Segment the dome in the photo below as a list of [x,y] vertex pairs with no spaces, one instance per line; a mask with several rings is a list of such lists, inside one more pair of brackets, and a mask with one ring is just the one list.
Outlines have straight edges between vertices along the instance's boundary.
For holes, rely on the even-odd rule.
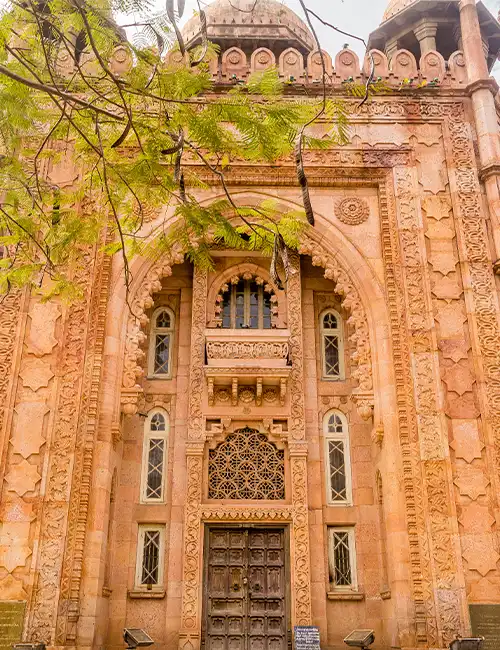
[[383,17],[382,22],[385,22],[416,2],[419,0],[390,0]]
[[[305,53],[315,50],[315,42],[309,29],[301,18],[289,8],[276,0],[216,0],[205,8],[207,18],[207,28],[209,40],[219,44],[224,50],[236,46],[249,51],[261,47],[267,47],[275,51],[293,47]],[[185,25],[181,32],[187,45],[194,45],[200,38],[200,24],[198,16],[194,16]]]

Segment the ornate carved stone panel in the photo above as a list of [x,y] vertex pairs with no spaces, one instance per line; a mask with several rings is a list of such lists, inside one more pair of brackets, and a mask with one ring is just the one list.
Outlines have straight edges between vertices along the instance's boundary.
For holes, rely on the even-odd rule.
[[[72,460],[76,438],[86,345],[86,325],[88,321],[88,301],[92,291],[95,250],[89,249],[83,251],[78,270],[79,281],[84,287],[86,300],[75,302],[65,314],[63,337],[64,342],[61,364],[61,382],[58,393],[57,414],[50,438],[48,471],[46,481],[46,490],[43,503],[43,512],[39,515],[41,520],[40,543],[36,567],[37,571],[29,613],[28,638],[50,644],[55,643],[58,596],[61,583],[61,573],[65,548],[65,533],[68,520],[71,488],[74,477]],[[47,342],[52,339],[47,333]]]
[[266,435],[248,427],[229,434],[225,440],[209,451],[208,468],[208,499],[255,500],[281,500],[285,498],[285,466],[284,451],[268,440]]

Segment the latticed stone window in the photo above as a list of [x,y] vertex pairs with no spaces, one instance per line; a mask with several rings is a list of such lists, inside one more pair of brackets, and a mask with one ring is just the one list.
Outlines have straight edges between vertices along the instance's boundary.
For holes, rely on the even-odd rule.
[[171,376],[172,352],[174,329],[174,315],[172,311],[166,307],[162,307],[153,314],[150,340],[149,359],[149,375],[155,377],[168,378]]
[[334,380],[339,380],[344,378],[344,353],[342,325],[342,320],[339,314],[335,310],[329,309],[321,315],[320,322],[320,334],[322,354],[322,371],[323,379]]
[[223,285],[217,298],[217,306],[216,310],[220,326],[225,329],[272,329],[278,310],[277,298],[272,287],[262,278],[246,272],[243,276],[233,276],[230,281]]
[[140,525],[139,530],[136,577],[136,588],[158,588],[162,586],[163,581],[164,533],[165,531],[163,526],[147,525]]
[[335,411],[327,414],[324,423],[324,432],[326,444],[326,465],[327,487],[327,498],[329,503],[333,505],[338,504],[344,505],[351,502],[351,478],[348,428],[346,418],[342,413]]
[[330,527],[328,530],[329,550],[329,571],[330,587],[335,590],[356,589],[357,585],[356,577],[354,529],[343,529]]
[[145,424],[144,445],[144,453],[141,490],[142,494],[142,500],[146,502],[160,502],[164,501],[165,477],[168,425],[167,414],[158,411],[150,414],[147,419]]
[[285,480],[284,451],[279,449],[267,439],[265,435],[249,428],[244,428],[231,434],[214,449],[209,451],[209,460],[208,477],[209,485],[208,496],[212,499],[247,500],[280,500],[285,498]]

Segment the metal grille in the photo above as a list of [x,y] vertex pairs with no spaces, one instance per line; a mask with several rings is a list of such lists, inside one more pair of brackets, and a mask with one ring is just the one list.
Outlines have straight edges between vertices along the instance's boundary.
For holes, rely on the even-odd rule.
[[323,372],[325,377],[334,378],[340,378],[343,372],[341,355],[342,349],[341,340],[341,323],[336,313],[332,311],[328,311],[322,318],[321,323],[321,327],[323,351]]
[[235,282],[222,288],[222,327],[226,329],[272,329],[272,305],[274,294],[269,284],[264,284],[263,280],[259,278],[253,280],[235,277]]
[[165,427],[166,425],[164,416],[160,413],[156,413],[152,418],[151,420],[150,429],[152,431],[165,431]]
[[172,339],[173,332],[174,318],[168,309],[162,309],[155,318],[152,332],[154,348],[152,352],[151,362],[153,374],[158,375],[169,375],[170,371]]
[[324,316],[323,321],[323,325],[324,329],[337,329],[338,327],[338,322],[337,317],[331,312],[329,312]]
[[214,499],[249,500],[280,500],[285,498],[284,452],[268,441],[265,435],[249,428],[245,428],[231,434],[214,449],[209,451],[209,498]]
[[324,351],[325,375],[329,377],[339,376],[340,372],[339,336],[324,335],[323,339],[324,343]]
[[330,440],[328,442],[329,463],[330,477],[330,493],[332,501],[344,501],[347,499],[346,478],[345,456],[344,441]]
[[349,532],[331,531],[332,536],[333,568],[333,581],[336,587],[348,587],[352,586],[352,576],[350,550],[349,537]]
[[328,421],[328,434],[337,434],[344,435],[344,427],[343,422],[340,416],[334,413],[330,417]]
[[162,499],[163,474],[164,456],[165,443],[164,439],[149,438],[149,442],[146,491],[146,498],[151,499]]
[[170,334],[157,334],[155,338],[154,373],[157,374],[169,374],[170,347]]
[[143,554],[142,569],[141,584],[146,585],[156,585],[159,583],[160,553],[160,531],[151,531],[145,530],[144,535]]

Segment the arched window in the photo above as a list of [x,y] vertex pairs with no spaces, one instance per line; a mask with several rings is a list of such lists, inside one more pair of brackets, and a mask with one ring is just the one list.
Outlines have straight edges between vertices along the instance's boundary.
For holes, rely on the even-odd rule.
[[218,299],[220,303],[220,322],[223,329],[271,329],[273,325],[273,317],[277,309],[276,298],[272,287],[261,278],[248,273],[241,277],[237,276],[233,277],[229,283],[222,286]]
[[328,503],[332,505],[339,504],[343,505],[350,504],[352,500],[351,489],[351,475],[349,445],[348,426],[345,416],[336,410],[327,414],[324,423],[325,448],[326,464],[327,496]]
[[146,502],[162,503],[165,498],[165,480],[167,456],[168,424],[168,418],[166,413],[157,410],[150,413],[145,422],[144,444],[143,465],[141,491],[141,501]]
[[149,354],[149,375],[153,377],[164,378],[170,378],[172,370],[172,352],[174,333],[174,313],[168,308],[162,307],[154,312],[152,319]]
[[344,378],[343,325],[340,315],[332,308],[322,313],[320,320],[320,333],[322,356],[322,373],[323,379],[330,380],[338,380]]

